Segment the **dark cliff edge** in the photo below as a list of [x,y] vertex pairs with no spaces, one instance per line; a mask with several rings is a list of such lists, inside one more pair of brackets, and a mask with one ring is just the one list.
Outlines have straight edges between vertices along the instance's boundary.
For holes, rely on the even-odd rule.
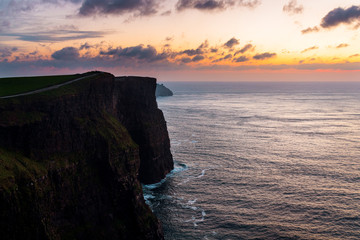
[[52,90],[37,94],[0,100],[0,236],[5,239],[163,239],[162,229],[158,220],[145,203],[140,182],[151,183],[157,182],[173,169],[173,164],[166,124],[162,112],[158,109],[155,97],[156,80],[154,78],[124,77],[117,78],[107,73],[96,73],[83,80]]
[[162,97],[169,96],[173,96],[173,92],[162,84],[156,84],[156,91],[155,93],[156,97]]

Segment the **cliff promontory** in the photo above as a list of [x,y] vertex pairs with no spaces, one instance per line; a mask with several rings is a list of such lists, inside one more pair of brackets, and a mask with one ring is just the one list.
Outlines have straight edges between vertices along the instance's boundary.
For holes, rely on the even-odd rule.
[[173,92],[162,84],[157,84],[156,87],[156,91],[155,93],[156,97],[162,97],[169,96],[173,96]]
[[89,74],[81,80],[58,88],[34,94],[0,100],[0,237],[4,239],[163,239],[161,225],[144,201],[140,181],[144,183],[153,183],[159,181],[174,167],[166,125],[162,112],[158,109],[155,97],[156,80],[154,78],[124,77],[117,78],[107,73],[98,72]]

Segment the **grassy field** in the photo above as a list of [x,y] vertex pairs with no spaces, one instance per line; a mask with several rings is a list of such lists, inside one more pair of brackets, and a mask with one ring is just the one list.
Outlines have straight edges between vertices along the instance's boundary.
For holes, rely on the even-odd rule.
[[83,75],[77,74],[75,75],[63,75],[47,76],[25,77],[2,78],[0,78],[0,97],[23,93],[44,88],[47,87],[59,84],[81,77]]

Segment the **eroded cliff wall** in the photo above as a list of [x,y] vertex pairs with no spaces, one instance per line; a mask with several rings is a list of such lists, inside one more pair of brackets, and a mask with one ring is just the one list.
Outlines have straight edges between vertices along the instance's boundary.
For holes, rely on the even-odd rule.
[[[117,77],[115,83],[117,104],[116,109],[120,120],[128,130],[134,141],[139,145],[141,162],[139,176],[142,183],[154,183],[160,181],[173,167],[173,160],[169,161],[172,157],[170,150],[170,143],[165,120],[162,111],[158,108],[155,95],[156,83],[156,79],[148,77],[146,82],[143,78],[135,77]],[[142,109],[142,111],[137,111],[137,109]]]
[[105,73],[89,74],[88,78],[57,89],[34,95],[0,100],[0,235],[5,239],[163,239],[160,223],[144,201],[139,179],[145,183],[152,183],[161,179],[173,168],[173,164],[165,121],[161,112],[157,107],[155,96],[156,80],[151,78],[127,77],[115,79],[113,75]]

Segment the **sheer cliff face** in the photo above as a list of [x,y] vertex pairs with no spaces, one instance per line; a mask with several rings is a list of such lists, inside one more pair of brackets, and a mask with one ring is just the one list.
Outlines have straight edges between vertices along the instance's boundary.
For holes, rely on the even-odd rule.
[[[117,90],[117,114],[133,138],[140,148],[140,155],[141,161],[139,174],[141,182],[146,183],[154,183],[160,181],[173,167],[173,162],[167,159],[173,159],[170,150],[170,143],[166,127],[166,123],[162,111],[158,109],[155,96],[156,82],[155,78],[149,78],[145,83],[142,78],[134,77],[122,77],[116,78],[115,87]],[[137,111],[137,109],[142,109],[142,111]]]
[[134,77],[115,79],[111,74],[99,73],[84,80],[44,93],[0,101],[0,235],[6,239],[163,239],[161,226],[144,201],[139,179],[145,183],[152,183],[161,179],[173,168],[173,164],[166,126],[162,113],[157,107],[155,96],[155,79]]

